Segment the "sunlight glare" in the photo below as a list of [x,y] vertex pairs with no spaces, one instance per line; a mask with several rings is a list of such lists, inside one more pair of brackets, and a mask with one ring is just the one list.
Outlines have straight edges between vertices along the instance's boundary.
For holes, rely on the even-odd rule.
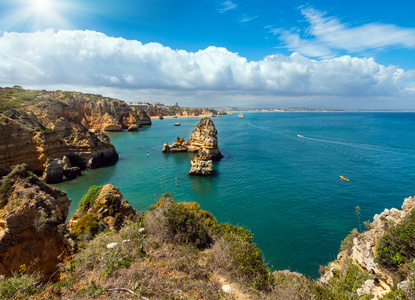
[[48,10],[52,10],[52,4],[50,0],[33,0],[33,10],[37,13],[42,13],[48,11]]

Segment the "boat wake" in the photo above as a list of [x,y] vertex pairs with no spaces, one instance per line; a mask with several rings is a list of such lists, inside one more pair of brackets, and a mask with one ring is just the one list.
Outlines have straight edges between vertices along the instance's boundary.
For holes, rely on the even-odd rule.
[[[299,137],[304,138],[302,139],[313,141],[333,144],[351,147],[363,149],[368,150],[385,152],[386,153],[390,153],[409,154],[401,152],[402,151],[407,151],[411,152],[412,156],[414,151],[415,153],[415,149],[409,148],[389,146],[387,145],[380,145],[364,143],[354,142],[343,141],[327,139],[310,137],[300,135],[296,135]],[[396,151],[398,150],[402,150],[401,151]]]

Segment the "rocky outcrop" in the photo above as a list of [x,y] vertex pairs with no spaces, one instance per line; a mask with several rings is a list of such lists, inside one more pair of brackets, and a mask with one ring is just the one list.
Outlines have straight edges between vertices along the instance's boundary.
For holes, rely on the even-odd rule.
[[[85,127],[74,124],[68,124],[63,121],[59,124],[63,124],[59,130],[61,134],[50,129],[42,130],[36,130],[24,125],[20,122],[9,118],[3,117],[3,122],[0,123],[0,176],[9,173],[14,165],[23,163],[27,164],[27,168],[39,175],[43,175],[44,179],[49,183],[62,181],[63,177],[72,178],[80,175],[80,170],[99,167],[106,163],[111,163],[117,161],[118,155],[114,147],[110,142],[108,137],[99,131],[93,132],[88,131]],[[66,163],[60,161],[65,158]],[[70,131],[69,135],[65,134]]]
[[19,165],[8,175],[2,179],[2,187],[8,186],[8,192],[0,194],[0,275],[9,276],[13,272],[23,268],[35,272],[42,272],[46,281],[53,275],[58,276],[60,268],[58,264],[67,262],[75,251],[76,245],[66,232],[65,222],[71,200],[67,198],[66,193],[45,184],[42,180],[26,170],[24,166]]
[[212,160],[205,159],[207,158],[202,155],[199,155],[199,151],[191,161],[191,169],[188,174],[189,175],[206,176],[210,176],[214,175],[213,170],[213,164]]
[[390,273],[375,262],[376,249],[379,239],[387,233],[389,229],[394,227],[402,222],[409,213],[415,206],[415,200],[413,197],[405,198],[401,211],[395,208],[390,209],[386,209],[380,214],[374,216],[373,221],[369,226],[368,230],[356,236],[353,240],[353,245],[351,249],[342,251],[337,255],[337,260],[329,264],[329,268],[320,279],[321,282],[326,283],[337,273],[345,269],[344,267],[348,260],[358,266],[363,270],[373,274],[375,278],[372,280],[367,280],[364,284],[358,291],[362,294],[372,294],[378,300],[391,291],[394,285],[393,279]]
[[[44,126],[48,128],[59,127],[64,126],[62,119],[75,124],[82,125],[89,129],[108,131],[119,131],[127,129],[131,126],[138,128],[144,125],[151,125],[151,118],[142,110],[130,107],[126,102],[119,100],[95,95],[85,94],[77,92],[72,93],[58,92],[54,92],[37,97],[39,102],[33,106],[33,112],[39,119],[44,120]],[[57,120],[60,120],[56,126]]]
[[73,214],[68,222],[68,229],[72,234],[79,235],[76,231],[76,224],[84,217],[88,215],[96,217],[97,222],[100,222],[103,226],[105,228],[113,229],[119,231],[124,225],[133,223],[138,218],[139,214],[128,202],[123,196],[119,189],[108,183],[107,185],[103,186],[98,196],[92,205],[88,204],[88,207],[79,207],[75,213]]
[[[0,177],[10,172],[12,166],[26,162],[29,169],[39,175],[43,174],[43,178],[50,183],[62,181],[63,177],[72,178],[80,175],[80,170],[99,167],[107,163],[112,163],[118,160],[118,154],[108,138],[101,130],[114,131],[119,131],[123,130],[136,131],[142,126],[151,124],[151,119],[143,110],[132,108],[122,101],[96,95],[73,92],[63,92],[31,91],[13,88],[0,88],[0,149]],[[65,156],[69,162],[63,164],[62,160]]]
[[206,117],[201,119],[192,133],[189,140],[187,141],[180,137],[177,138],[172,145],[164,144],[163,147],[162,152],[166,153],[181,152],[197,152],[197,155],[192,160],[192,168],[188,175],[213,176],[213,166],[212,161],[219,161],[223,156],[220,152],[218,146],[217,131],[213,122],[210,118]]

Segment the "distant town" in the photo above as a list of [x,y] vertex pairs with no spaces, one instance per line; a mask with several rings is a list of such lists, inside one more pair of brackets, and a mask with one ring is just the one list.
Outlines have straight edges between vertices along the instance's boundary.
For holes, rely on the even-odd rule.
[[[295,108],[249,108],[227,107],[222,107],[218,108],[193,108],[196,109],[213,110],[217,111],[226,112],[330,112],[343,111],[341,110],[332,109],[314,108],[299,108],[301,107]],[[171,105],[166,106],[165,104],[158,102],[142,102],[136,101],[134,102],[127,102],[128,105],[147,111],[151,110],[158,111],[166,111],[175,108],[174,110],[179,110],[180,107],[179,104]],[[181,107],[183,109],[185,107]]]

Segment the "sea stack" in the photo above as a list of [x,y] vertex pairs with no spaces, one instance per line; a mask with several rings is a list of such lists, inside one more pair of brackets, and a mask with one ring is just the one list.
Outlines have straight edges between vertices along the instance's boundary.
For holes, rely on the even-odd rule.
[[220,152],[218,146],[217,131],[213,122],[210,118],[206,117],[200,120],[187,142],[182,138],[178,137],[172,145],[164,144],[162,152],[166,153],[179,152],[197,152],[197,155],[192,160],[192,167],[188,175],[210,176],[213,175],[213,166],[212,161],[219,161],[223,156]]
[[238,117],[239,118],[243,118],[243,114],[241,112]]

